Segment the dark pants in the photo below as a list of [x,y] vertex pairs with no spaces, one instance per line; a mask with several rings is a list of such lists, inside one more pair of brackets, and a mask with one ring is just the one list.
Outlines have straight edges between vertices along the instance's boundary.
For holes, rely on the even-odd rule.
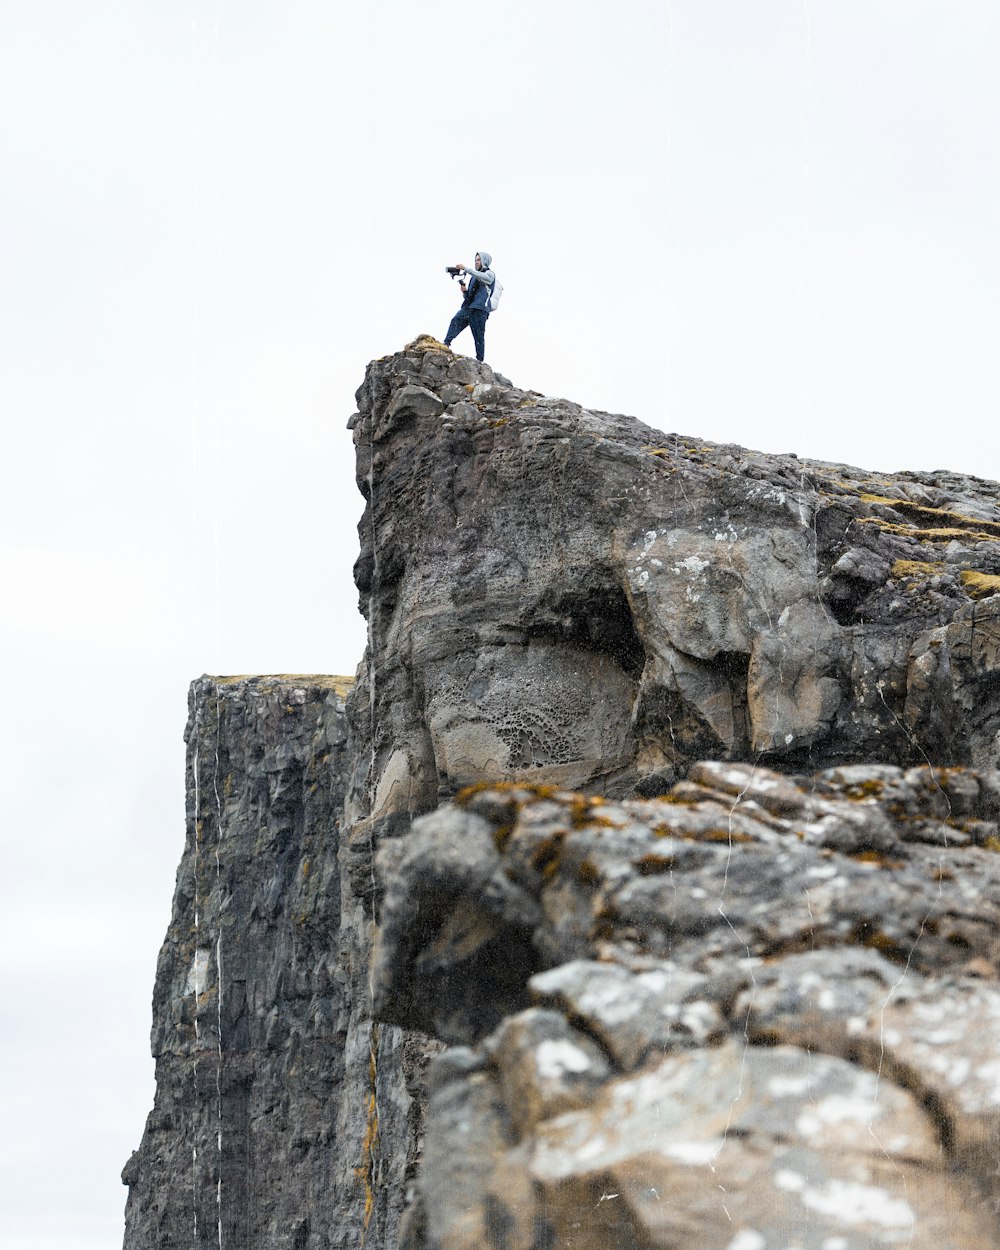
[[444,342],[448,346],[458,334],[468,326],[471,329],[475,345],[477,359],[483,362],[485,350],[485,327],[489,312],[484,309],[467,309],[463,307],[459,309],[451,321]]

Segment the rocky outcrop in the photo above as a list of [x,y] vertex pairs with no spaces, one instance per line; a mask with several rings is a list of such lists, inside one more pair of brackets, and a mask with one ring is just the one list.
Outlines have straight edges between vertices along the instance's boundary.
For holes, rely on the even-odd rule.
[[878,476],[845,466],[716,446],[516,388],[491,370],[425,339],[369,367],[353,423],[361,490],[367,499],[356,575],[374,641],[366,672],[374,687],[376,816],[420,809],[476,779],[525,778],[619,794],[661,791],[697,758],[753,759],[782,770],[823,767],[859,760],[919,764],[927,757],[983,767],[996,761],[1000,712],[997,598],[980,598],[1000,588],[1000,511],[995,484],[945,473]]
[[[719,1250],[996,1245],[997,1084],[988,1042],[996,1016],[997,867],[1000,524],[996,485],[945,473],[875,476],[853,468],[709,445],[519,389],[489,370],[423,341],[370,367],[353,423],[365,512],[356,574],[372,642],[361,677],[372,753],[352,782],[353,807],[381,843],[380,877],[386,884],[374,985],[379,1017],[452,1044],[432,1076],[426,1155],[403,1243],[414,1250],[717,1246]],[[409,827],[414,816],[459,791],[457,800]]]
[[191,687],[187,744],[187,836],[176,884],[171,922],[158,963],[153,1000],[152,1050],[156,1061],[156,1097],[140,1147],[127,1164],[126,1250],[234,1246],[289,1250],[392,1244],[412,1165],[420,1111],[408,1090],[420,1078],[425,1046],[407,1045],[399,1030],[373,1024],[369,1007],[370,901],[359,900],[341,869],[344,785],[348,772],[347,678],[296,677],[200,678]]
[[380,852],[388,882],[375,971],[376,1007],[381,1016],[456,1043],[433,1071],[426,1154],[408,1247],[461,1250],[477,1247],[663,1250],[673,1247],[909,1247],[943,1250],[999,1244],[1000,1067],[994,1052],[1000,1017],[1000,773],[861,765],[795,778],[744,765],[703,763],[665,797],[612,802],[546,787],[473,787]]
[[155,1106],[129,1165],[126,1250],[184,1245],[429,1250],[667,1250],[846,1250],[897,1245],[972,1250],[996,1244],[999,1081],[994,1060],[1000,909],[1000,508],[995,484],[943,472],[887,475],[705,443],[522,389],[425,337],[369,367],[352,421],[365,509],[356,575],[370,640],[355,685],[331,678],[203,678],[192,687],[188,774],[188,837],[154,993]]

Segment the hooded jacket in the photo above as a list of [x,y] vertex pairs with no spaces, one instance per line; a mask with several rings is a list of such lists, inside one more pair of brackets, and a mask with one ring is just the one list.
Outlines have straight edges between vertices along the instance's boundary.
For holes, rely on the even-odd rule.
[[481,271],[473,267],[467,267],[467,275],[472,279],[462,306],[468,309],[475,309],[488,310],[488,300],[496,277],[490,268],[492,257],[490,253],[480,250],[478,254],[484,267]]

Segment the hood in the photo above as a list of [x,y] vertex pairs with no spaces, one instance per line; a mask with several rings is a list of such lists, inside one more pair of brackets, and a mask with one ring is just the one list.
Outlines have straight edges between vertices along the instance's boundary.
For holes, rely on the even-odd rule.
[[490,268],[492,257],[490,253],[481,249],[478,250],[478,251],[484,270]]

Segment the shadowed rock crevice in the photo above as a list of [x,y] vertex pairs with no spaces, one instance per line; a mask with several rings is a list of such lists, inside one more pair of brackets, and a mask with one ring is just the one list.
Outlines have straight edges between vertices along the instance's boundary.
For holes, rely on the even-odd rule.
[[528,638],[544,639],[609,657],[635,682],[641,678],[646,659],[642,641],[636,630],[628,600],[623,590],[594,569],[567,570],[566,583],[579,586],[574,590],[554,588],[530,605],[517,623]]

